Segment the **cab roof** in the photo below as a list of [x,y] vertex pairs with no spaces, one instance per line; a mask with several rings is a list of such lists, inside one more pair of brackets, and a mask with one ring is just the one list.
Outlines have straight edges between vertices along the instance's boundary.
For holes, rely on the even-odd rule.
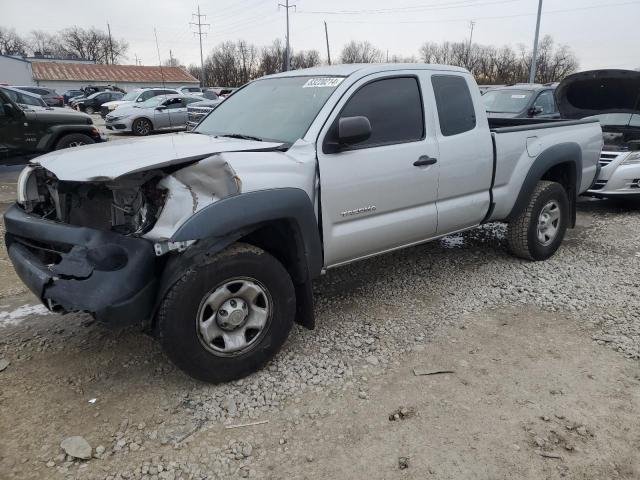
[[368,63],[366,64],[344,64],[328,66],[322,66],[284,72],[267,76],[262,78],[277,78],[286,77],[309,76],[348,77],[355,74],[359,76],[365,76],[370,74],[388,71],[403,70],[431,70],[446,71],[469,74],[468,70],[458,67],[446,65],[413,63],[399,63],[377,64]]

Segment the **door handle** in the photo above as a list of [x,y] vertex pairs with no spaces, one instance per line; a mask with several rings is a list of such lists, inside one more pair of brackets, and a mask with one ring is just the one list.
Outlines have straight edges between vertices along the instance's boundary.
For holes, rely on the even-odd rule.
[[419,158],[413,165],[418,167],[423,166],[428,166],[433,165],[437,163],[437,159],[436,158],[432,158],[427,155],[419,157]]

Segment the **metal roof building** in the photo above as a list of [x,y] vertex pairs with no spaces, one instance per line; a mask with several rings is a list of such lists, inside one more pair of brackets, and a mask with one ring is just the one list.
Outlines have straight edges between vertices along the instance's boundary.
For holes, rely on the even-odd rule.
[[59,93],[69,89],[75,89],[89,85],[114,85],[128,91],[135,88],[148,87],[159,87],[163,85],[169,88],[173,88],[185,85],[198,85],[199,81],[180,67],[139,66],[131,65],[109,65],[82,63],[72,63],[39,61],[30,63],[33,74],[33,83],[42,86],[56,89]]

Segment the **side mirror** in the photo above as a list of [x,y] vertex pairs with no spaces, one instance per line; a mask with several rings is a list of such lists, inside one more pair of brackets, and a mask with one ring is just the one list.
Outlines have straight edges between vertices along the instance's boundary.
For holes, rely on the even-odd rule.
[[167,106],[165,105],[160,105],[155,108],[155,109],[159,111],[162,111],[167,109]]
[[136,99],[136,102],[143,102],[144,100],[143,98],[139,97]]
[[372,128],[369,119],[364,116],[356,116],[354,117],[344,117],[339,119],[338,126],[338,142],[342,145],[350,145],[359,143],[369,139],[372,133]]
[[534,117],[543,113],[544,111],[542,107],[538,106],[534,106],[529,109],[528,114],[530,117]]

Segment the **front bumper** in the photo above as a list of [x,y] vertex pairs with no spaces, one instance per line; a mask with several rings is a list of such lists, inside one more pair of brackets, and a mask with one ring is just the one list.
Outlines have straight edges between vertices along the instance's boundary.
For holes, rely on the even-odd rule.
[[625,165],[616,163],[603,167],[595,183],[585,194],[596,197],[635,197],[640,195],[640,164]]
[[111,119],[108,115],[105,119],[105,127],[109,130],[124,132],[132,132],[132,127],[133,121],[126,117],[124,118],[119,118],[116,120]]
[[64,224],[29,215],[17,205],[12,205],[4,215],[6,234],[5,240],[9,256],[19,277],[27,286],[50,310],[63,313],[75,311],[91,312],[98,320],[115,325],[147,322],[152,314],[156,293],[156,258],[153,246],[148,240],[128,237],[111,232]]

